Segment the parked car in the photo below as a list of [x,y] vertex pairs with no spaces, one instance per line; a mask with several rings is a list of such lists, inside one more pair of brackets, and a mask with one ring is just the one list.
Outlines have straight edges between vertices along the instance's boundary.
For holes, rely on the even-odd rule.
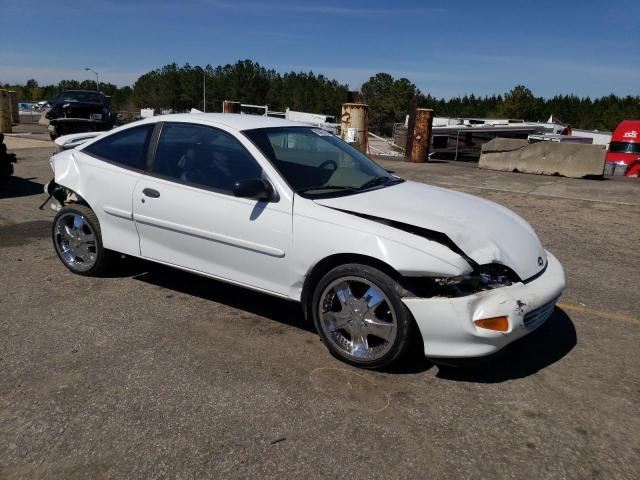
[[45,115],[50,121],[48,129],[52,140],[62,135],[92,131],[105,131],[113,128],[115,117],[110,110],[110,100],[102,92],[87,90],[70,90],[60,93],[51,103],[51,108]]
[[40,101],[36,102],[34,107],[34,111],[39,112],[43,112],[46,108],[50,108],[51,106],[50,102],[45,100],[44,101]]
[[623,120],[616,128],[612,135],[611,141],[605,157],[605,172],[614,175],[625,175],[629,177],[638,177],[640,174],[640,120]]
[[497,204],[467,194],[405,180],[389,173],[361,153],[325,130],[281,119],[244,115],[218,114],[183,114],[154,117],[123,126],[51,157],[55,177],[46,188],[53,196],[52,205],[57,212],[51,229],[55,250],[67,269],[82,275],[96,275],[103,271],[115,252],[142,258],[298,302],[332,354],[348,363],[367,368],[380,368],[402,357],[414,339],[422,339],[425,356],[439,358],[479,357],[489,355],[539,327],[550,316],[565,285],[564,272],[558,260],[542,246],[533,229],[520,216]]

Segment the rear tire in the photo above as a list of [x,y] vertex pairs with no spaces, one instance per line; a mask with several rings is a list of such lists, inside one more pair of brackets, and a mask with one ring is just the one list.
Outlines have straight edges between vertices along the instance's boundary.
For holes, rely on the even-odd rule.
[[360,264],[346,264],[332,269],[321,278],[314,290],[312,300],[312,317],[316,328],[322,340],[332,355],[346,363],[363,368],[378,369],[397,361],[410,350],[415,329],[413,317],[402,301],[397,289],[397,284],[389,275],[375,268]]
[[102,243],[100,224],[96,215],[88,206],[73,204],[64,207],[58,212],[54,219],[51,232],[55,250],[63,264],[74,273],[87,276],[97,276],[107,270],[113,257],[113,252],[105,249]]

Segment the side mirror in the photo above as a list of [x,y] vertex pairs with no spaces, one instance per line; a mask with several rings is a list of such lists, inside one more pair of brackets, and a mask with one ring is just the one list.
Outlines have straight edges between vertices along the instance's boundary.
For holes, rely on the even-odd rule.
[[272,200],[274,192],[270,184],[268,184],[265,180],[256,178],[252,179],[247,179],[241,180],[235,183],[233,188],[233,192],[236,197],[247,198],[267,202]]

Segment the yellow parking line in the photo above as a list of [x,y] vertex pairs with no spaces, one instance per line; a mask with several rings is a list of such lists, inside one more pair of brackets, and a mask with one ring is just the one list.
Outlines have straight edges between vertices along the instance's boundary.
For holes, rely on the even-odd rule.
[[600,317],[611,320],[621,321],[637,325],[640,325],[640,320],[627,315],[613,314],[608,312],[597,310],[592,309],[585,307],[577,305],[558,303],[557,306],[562,309],[582,313],[588,314]]

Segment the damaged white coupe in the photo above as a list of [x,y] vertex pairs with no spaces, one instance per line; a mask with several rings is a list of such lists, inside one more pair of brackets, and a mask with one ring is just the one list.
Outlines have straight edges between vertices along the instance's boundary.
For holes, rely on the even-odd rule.
[[540,326],[549,318],[565,286],[564,272],[558,260],[542,246],[535,232],[523,219],[500,205],[466,194],[399,179],[332,134],[305,124],[257,116],[222,114],[183,114],[150,118],[80,141],[50,158],[55,177],[47,186],[52,207],[57,211],[52,228],[53,244],[63,264],[78,275],[100,275],[116,252],[142,258],[302,303],[306,317],[312,320],[328,351],[343,361],[364,368],[381,368],[399,359],[419,339],[427,357],[442,359],[488,356]]

